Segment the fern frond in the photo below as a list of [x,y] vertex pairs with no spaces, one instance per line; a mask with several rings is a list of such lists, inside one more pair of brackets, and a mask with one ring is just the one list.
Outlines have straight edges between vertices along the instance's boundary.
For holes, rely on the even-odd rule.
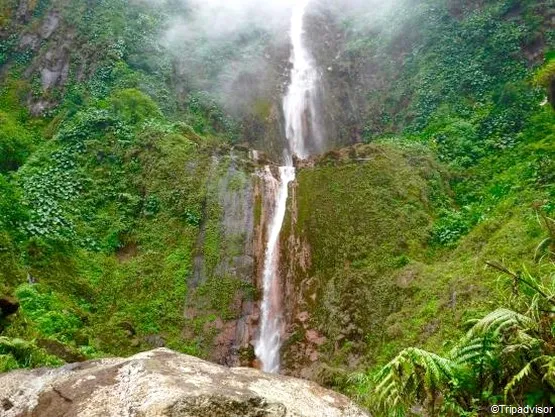
[[507,345],[503,350],[503,353],[513,353],[517,351],[532,351],[540,348],[546,343],[542,340],[532,336],[525,331],[521,330],[517,330],[514,334],[512,338],[512,343]]
[[450,356],[458,365],[465,366],[471,366],[478,362],[483,362],[487,359],[491,359],[496,351],[500,350],[501,344],[499,338],[494,339],[487,335],[485,336],[475,336],[471,338],[465,338],[456,346],[450,351]]
[[545,371],[545,373],[542,379],[544,382],[548,383],[551,387],[551,388],[555,390],[555,356],[544,356],[545,360],[545,362],[542,367]]
[[530,329],[536,329],[537,325],[537,322],[527,316],[508,309],[501,308],[492,312],[480,320],[471,328],[467,334],[467,338],[471,339],[476,336],[490,334],[496,336],[500,335],[504,331],[511,328]]
[[523,380],[524,380],[529,376],[533,369],[532,366],[534,362],[530,362],[520,371],[515,375],[511,379],[504,389],[505,400],[507,401],[508,395],[516,386],[521,384]]
[[547,237],[539,243],[535,250],[534,257],[534,259],[538,260],[538,256],[539,252],[544,250],[544,249],[549,247],[549,245],[552,241],[552,237]]
[[355,373],[351,374],[347,377],[347,382],[351,384],[354,384],[365,385],[369,384],[371,380],[371,376],[367,374],[360,372],[359,373]]
[[417,401],[425,401],[431,393],[438,394],[457,378],[458,368],[456,363],[447,358],[416,348],[407,348],[399,353],[394,359],[384,366],[377,376],[377,385],[375,389],[379,402],[385,410],[397,407],[407,408]]

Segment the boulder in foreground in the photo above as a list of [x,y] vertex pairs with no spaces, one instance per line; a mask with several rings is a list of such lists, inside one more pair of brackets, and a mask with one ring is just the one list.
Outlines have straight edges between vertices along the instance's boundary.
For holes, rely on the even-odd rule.
[[11,372],[0,376],[0,415],[7,417],[232,417],[366,417],[369,416],[343,396],[323,388],[311,382],[278,375],[266,374],[251,368],[227,368],[162,348],[123,359],[119,358],[91,361],[67,365],[56,369],[42,369]]

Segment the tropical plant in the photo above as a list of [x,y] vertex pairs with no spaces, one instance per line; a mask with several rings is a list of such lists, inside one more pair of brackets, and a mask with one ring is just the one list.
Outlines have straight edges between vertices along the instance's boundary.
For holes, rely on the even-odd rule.
[[0,111],[0,174],[17,170],[24,162],[31,152],[33,145],[33,140],[32,135],[18,124],[10,115]]
[[60,365],[62,362],[54,356],[50,355],[42,349],[36,346],[34,342],[27,341],[17,338],[11,338],[0,336],[0,372],[5,372],[14,369],[26,367],[49,366]]
[[499,402],[521,404],[549,404],[553,402],[555,389],[555,339],[554,335],[555,289],[552,282],[544,282],[527,273],[516,273],[497,263],[489,262],[490,266],[512,277],[516,288],[520,288],[515,301],[523,306],[523,311],[519,312],[506,308],[500,308],[475,321],[469,331],[445,357],[413,347],[403,350],[378,373],[375,390],[378,401],[378,413],[390,416],[404,416],[419,408],[424,409],[428,416],[487,415],[490,406]]
[[421,404],[430,410],[433,416],[441,393],[456,382],[458,370],[457,363],[449,359],[414,347],[410,347],[404,350],[395,358],[384,367],[378,375],[379,383],[376,388],[381,405],[388,410],[390,415],[404,416],[404,409],[415,404]]

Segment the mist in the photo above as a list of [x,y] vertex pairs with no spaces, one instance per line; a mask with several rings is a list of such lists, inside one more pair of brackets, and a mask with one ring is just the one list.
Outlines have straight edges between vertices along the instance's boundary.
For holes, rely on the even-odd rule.
[[[162,40],[165,47],[169,49],[178,64],[177,72],[186,82],[185,89],[189,91],[208,91],[231,113],[237,115],[252,107],[253,103],[279,93],[280,85],[287,74],[289,51],[289,28],[292,8],[296,0],[180,0],[187,12],[171,20]],[[395,0],[313,0],[309,7],[312,14],[324,11],[338,21],[355,18],[360,26],[371,22],[381,13],[389,9]]]
[[[185,22],[181,19],[176,20],[167,33],[167,41],[171,42],[197,38],[216,39],[228,36],[234,36],[248,30],[261,29],[274,35],[287,35],[292,6],[299,0],[182,0],[190,12]],[[374,15],[385,11],[395,4],[396,0],[313,0],[310,8],[315,9],[324,7],[338,16],[346,16],[354,14]]]

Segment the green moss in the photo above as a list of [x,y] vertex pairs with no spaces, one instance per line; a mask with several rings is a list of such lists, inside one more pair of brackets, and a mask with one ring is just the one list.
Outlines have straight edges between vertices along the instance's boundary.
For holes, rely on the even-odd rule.
[[419,251],[424,246],[431,221],[432,212],[427,208],[430,204],[430,194],[422,171],[429,168],[424,164],[415,169],[410,165],[402,152],[389,145],[368,147],[371,155],[368,162],[358,163],[339,163],[333,166],[319,166],[315,169],[302,170],[298,176],[298,212],[297,233],[307,237],[310,243],[319,249],[313,251],[313,268],[322,271],[350,265],[370,264],[384,253],[400,256],[412,253],[419,257]]
[[256,225],[260,225],[262,217],[262,199],[261,195],[257,194],[255,197],[254,206],[254,224]]
[[253,111],[256,116],[263,120],[267,119],[271,114],[272,108],[272,102],[268,100],[259,100],[254,103],[253,107]]
[[240,307],[235,301],[243,299],[253,299],[254,295],[254,288],[249,284],[237,278],[225,276],[215,276],[208,279],[198,290],[198,296],[206,298],[210,309],[218,312],[219,317],[225,320],[236,319],[241,312]]
[[206,216],[205,225],[205,234],[202,253],[203,253],[205,262],[207,276],[213,276],[216,267],[220,260],[222,239],[221,218],[221,209],[218,203],[214,202],[211,202],[206,209],[205,216]]
[[[391,144],[358,146],[349,152],[324,155],[315,168],[300,170],[297,177],[298,218],[294,230],[286,230],[284,234],[294,233],[306,240],[311,253],[309,276],[313,277],[310,292],[316,295],[312,308],[319,329],[331,340],[343,339],[339,347],[348,342],[355,343],[357,352],[375,349],[383,338],[385,319],[400,306],[407,294],[395,284],[394,272],[414,259],[424,259],[424,253],[435,212],[437,188],[433,193],[426,180],[439,172],[431,156],[420,148],[402,147]],[[336,366],[341,362],[336,351],[333,356]],[[444,181],[440,187],[446,188]],[[345,352],[345,360],[350,356]]]
[[62,362],[54,356],[50,355],[43,350],[39,348],[33,343],[15,338],[2,337],[0,339],[0,372],[6,372],[18,368],[60,365]]
[[228,184],[228,190],[230,191],[234,191],[236,192],[243,189],[249,180],[246,173],[242,172],[236,172],[230,180]]
[[108,104],[114,114],[118,115],[121,119],[133,124],[139,124],[148,119],[155,119],[161,117],[161,113],[155,102],[149,97],[140,91],[135,89],[126,89],[115,92],[109,99]]
[[22,165],[32,152],[34,145],[34,139],[31,133],[25,129],[20,125],[8,114],[0,111],[0,174],[16,170]]
[[32,286],[26,284],[21,286],[16,290],[15,294],[21,305],[20,310],[23,318],[34,322],[37,332],[42,336],[47,337],[53,337],[63,342],[70,342],[75,340],[76,334],[83,325],[82,321],[74,311],[68,311],[68,303],[65,303],[54,294],[36,285]]

